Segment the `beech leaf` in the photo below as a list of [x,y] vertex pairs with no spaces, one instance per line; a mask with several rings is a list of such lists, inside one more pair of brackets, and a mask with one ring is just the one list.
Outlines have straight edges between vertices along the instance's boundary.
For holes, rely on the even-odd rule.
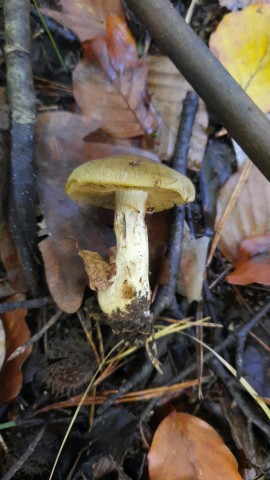
[[103,291],[107,289],[109,285],[108,278],[110,270],[110,264],[103,260],[103,258],[96,252],[88,251],[84,250],[80,250],[78,253],[83,259],[85,267],[89,280],[89,285],[92,290]]
[[[95,207],[87,206],[81,206],[71,200],[65,193],[65,183],[71,171],[79,164],[95,157],[95,144],[87,143],[82,140],[85,135],[96,128],[96,123],[85,122],[82,116],[64,112],[49,112],[38,116],[37,131],[36,158],[38,169],[39,191],[48,237],[38,244],[44,259],[47,282],[53,298],[61,309],[68,313],[75,312],[80,306],[88,280],[82,259],[78,256],[78,247],[91,250],[95,249],[102,255],[106,255],[107,250],[115,240],[110,228],[106,226],[101,211]],[[104,145],[98,152],[105,155],[111,153],[114,147],[110,145]]]
[[[5,332],[5,358],[0,373],[0,405],[9,401],[16,397],[20,391],[23,379],[21,371],[21,366],[31,352],[31,348],[27,348],[22,354],[11,360],[7,361],[11,354],[20,346],[29,340],[30,336],[30,332],[26,322],[25,321],[27,310],[23,309],[19,309],[19,310],[8,312],[1,314],[1,320],[2,320]],[[17,294],[9,298],[9,301],[19,301],[24,299],[25,297],[19,294]]]
[[[270,226],[269,222],[270,214],[270,183],[254,165],[252,165],[249,175],[242,189],[232,212],[225,224],[223,228],[219,244],[220,248],[227,259],[232,262],[236,261],[238,257],[238,253],[241,242],[248,237],[252,236],[263,235],[270,232]],[[235,173],[237,174],[232,175],[219,192],[217,204],[217,212],[215,225],[217,226],[240,176],[240,172]]]
[[258,2],[250,5],[241,11],[230,13],[224,16],[217,29],[211,36],[210,41],[210,48],[216,56],[229,72],[264,113],[270,112],[270,91],[269,87],[270,77],[270,51],[269,47],[270,39],[270,31],[269,27],[270,19],[270,4],[263,2]]
[[265,235],[250,237],[243,240],[240,245],[238,257],[236,263],[234,272],[230,273],[226,278],[227,281],[232,284],[243,285],[249,284],[254,282],[266,285],[270,285],[270,234]]
[[81,42],[91,39],[103,34],[105,30],[105,23],[108,14],[114,14],[119,16],[123,16],[123,12],[120,0],[76,0],[78,1],[70,0],[60,0],[59,3],[62,8],[62,12],[45,8],[41,9],[42,13],[52,18],[67,28],[73,31],[77,35]]
[[[251,4],[256,3],[259,1],[257,0],[219,0],[219,2],[220,6],[225,7],[229,10],[234,10],[242,9],[246,7]],[[268,0],[264,0],[265,3],[269,3],[269,1]]]
[[5,332],[2,320],[0,318],[0,372],[5,358],[6,347],[5,344]]
[[196,417],[186,413],[180,413],[173,411],[160,424],[155,433],[148,456],[150,480],[193,480],[197,479],[204,480],[241,480],[238,470],[237,462],[235,458],[216,431],[208,424],[202,420]]
[[[160,116],[159,134],[156,143],[155,150],[159,157],[163,159],[170,159],[174,152],[176,138],[178,130],[183,103],[187,92],[193,90],[191,86],[185,79],[174,65],[169,58],[159,55],[149,56],[147,61],[149,70],[147,80],[147,86],[151,96],[151,101]],[[199,170],[202,161],[207,141],[207,135],[208,117],[204,103],[199,99],[199,105],[192,131],[188,156],[188,164],[189,168]]]
[[[146,91],[147,65],[143,60],[139,60],[134,49],[134,41],[124,21],[119,17],[114,16],[107,19],[107,36],[98,36],[84,46],[84,58],[77,66],[73,73],[74,96],[84,116],[100,123],[103,130],[113,136],[120,138],[129,138],[138,136],[145,133],[150,134],[154,133],[158,128],[157,117],[153,112],[150,104],[146,100],[147,96]],[[126,54],[119,58],[116,54],[116,48]]]

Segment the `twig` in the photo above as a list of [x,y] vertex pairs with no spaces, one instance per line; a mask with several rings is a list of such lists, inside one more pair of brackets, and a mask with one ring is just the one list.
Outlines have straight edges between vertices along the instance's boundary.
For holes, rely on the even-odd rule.
[[265,422],[260,416],[256,414],[256,410],[250,408],[249,403],[245,399],[239,390],[239,385],[236,379],[229,374],[227,372],[223,366],[216,358],[212,358],[209,362],[209,366],[214,372],[223,382],[233,398],[236,400],[237,404],[240,409],[244,414],[248,422],[253,424],[257,426],[269,439],[270,437],[270,425]]
[[210,51],[206,46],[178,14],[169,0],[125,0],[127,5],[131,8],[148,30],[159,47],[161,51],[167,54],[194,89],[205,102],[210,110],[219,120],[248,156],[261,171],[269,181],[270,179],[270,162],[269,155],[270,147],[269,122],[266,117]]
[[42,307],[48,303],[49,299],[49,297],[41,297],[37,298],[23,301],[18,301],[6,303],[1,303],[0,306],[0,314],[2,313],[19,310],[20,309],[37,309]]
[[242,376],[243,368],[243,356],[244,348],[247,336],[251,329],[270,311],[270,301],[264,307],[251,318],[248,322],[244,324],[238,332],[236,332],[237,344],[237,353],[236,358],[237,370],[237,374],[239,378]]
[[[157,297],[153,307],[153,318],[156,319],[164,309],[170,306],[174,299],[178,274],[179,274],[179,266],[181,251],[181,245],[182,241],[185,210],[183,205],[174,208],[174,220],[172,224],[168,254],[168,259],[170,266],[170,278],[169,283],[161,287],[157,295]],[[187,93],[183,106],[174,156],[172,162],[172,167],[180,173],[185,174],[189,147],[190,139],[195,117],[198,107],[198,97],[196,93],[191,91]]]
[[190,24],[195,8],[198,3],[198,0],[192,0],[185,17],[185,20],[187,24]]
[[62,311],[59,310],[56,314],[52,316],[52,317],[46,324],[43,328],[42,328],[34,335],[24,344],[20,346],[9,356],[8,361],[12,360],[21,354],[30,346],[35,342],[39,340],[46,331],[54,325],[60,316],[62,312]]
[[[233,210],[236,203],[238,199],[244,185],[249,175],[252,164],[248,159],[242,170],[236,185],[232,193],[224,211],[216,229],[216,231],[210,250],[206,265],[206,267],[209,267],[218,244],[225,224]],[[270,123],[269,126],[270,128]]]
[[47,424],[43,425],[32,441],[29,446],[21,457],[16,462],[11,468],[11,469],[2,476],[2,480],[8,480],[12,479],[19,470],[30,456],[31,456],[44,434],[47,427]]
[[[72,31],[65,28],[52,19],[43,14],[42,14],[49,30],[54,34],[68,42],[79,45],[79,41],[78,38]],[[42,22],[39,14],[36,9],[34,5],[30,5],[30,12],[32,17],[36,19],[43,27],[43,22]]]
[[5,47],[7,74],[8,97],[11,115],[11,162],[10,209],[10,225],[12,235],[18,248],[25,275],[27,286],[34,295],[37,291],[36,258],[36,230],[35,209],[36,205],[35,182],[35,176],[33,164],[33,150],[35,115],[35,100],[32,77],[30,53],[30,29],[29,0],[4,0],[5,34]]

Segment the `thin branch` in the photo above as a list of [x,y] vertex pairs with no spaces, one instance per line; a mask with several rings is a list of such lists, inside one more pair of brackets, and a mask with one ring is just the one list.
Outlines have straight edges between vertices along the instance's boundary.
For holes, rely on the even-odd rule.
[[4,0],[5,40],[5,49],[7,72],[7,86],[11,120],[11,173],[9,206],[10,214],[10,229],[18,250],[24,270],[27,286],[33,293],[37,292],[36,257],[36,230],[35,209],[36,205],[35,182],[35,176],[33,162],[33,148],[35,116],[35,100],[32,76],[30,52],[30,27],[29,0]]
[[209,109],[219,120],[248,156],[266,177],[270,181],[270,160],[269,156],[270,146],[270,124],[266,117],[245,92],[230,75],[208,48],[178,14],[169,0],[125,0],[128,7],[131,8],[148,30],[159,47],[161,51],[168,55],[175,65],[207,105]]

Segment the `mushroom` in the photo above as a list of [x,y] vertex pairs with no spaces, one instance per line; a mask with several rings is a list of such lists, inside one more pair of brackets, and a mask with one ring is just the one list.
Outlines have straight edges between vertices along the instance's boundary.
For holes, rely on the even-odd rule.
[[100,305],[115,333],[134,337],[149,334],[151,325],[150,308],[151,291],[149,285],[149,253],[147,229],[145,222],[145,214],[162,211],[194,200],[195,192],[192,182],[186,177],[174,170],[162,164],[141,156],[133,155],[115,155],[85,163],[75,169],[68,179],[66,186],[66,192],[73,200],[115,210],[114,224],[116,243],[115,274],[110,278],[108,288],[102,291],[98,291],[98,300]]

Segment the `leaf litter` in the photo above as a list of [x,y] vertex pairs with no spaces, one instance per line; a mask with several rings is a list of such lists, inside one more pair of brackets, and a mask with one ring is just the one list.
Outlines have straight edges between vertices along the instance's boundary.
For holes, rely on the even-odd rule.
[[[120,2],[89,0],[89,2],[61,0],[62,12],[43,9],[42,11],[76,33],[82,43],[83,57],[73,72],[73,91],[75,102],[69,110],[39,114],[37,129],[37,156],[39,195],[45,226],[41,231],[40,249],[43,257],[49,289],[57,305],[67,313],[77,312],[81,305],[88,280],[80,254],[85,250],[94,250],[99,255],[90,261],[90,275],[92,286],[101,281],[100,270],[107,279],[110,250],[115,241],[112,231],[112,216],[98,208],[77,206],[64,195],[65,182],[71,170],[80,163],[113,153],[136,151],[151,156],[158,161],[158,157],[168,160],[172,157],[181,111],[181,103],[189,86],[168,59],[158,55],[138,58],[136,45],[124,21],[124,15]],[[186,413],[174,412],[167,417],[165,401],[161,415],[165,418],[156,431],[149,455],[149,474],[151,480],[161,478],[194,478],[194,472],[204,471],[205,478],[241,478],[238,472],[236,461],[214,429],[200,419]],[[259,181],[258,191],[252,199],[256,208],[251,213],[251,203],[241,199],[242,190],[237,202],[242,222],[246,228],[232,241],[232,224],[229,224],[228,238],[231,243],[225,255],[237,268],[228,278],[237,275],[238,261],[249,261],[265,265],[268,253],[268,231],[249,232],[253,213],[260,207],[264,214],[259,190],[266,192]],[[187,248],[183,248],[178,289],[181,294],[188,297],[181,302],[181,308],[196,314],[196,302],[204,301],[203,284],[206,280],[205,263],[208,239],[200,233],[199,238],[190,233],[186,237]],[[152,286],[168,282],[170,265],[166,265],[166,253],[172,216],[170,211],[155,219],[149,218],[150,257],[151,279]],[[89,380],[89,372],[96,362],[73,356],[67,343],[64,355],[51,366],[52,383],[47,384],[57,395],[63,396],[68,375],[75,389],[82,387],[84,382]],[[208,117],[204,105],[200,103],[199,112],[196,118],[189,153],[189,169],[200,170],[208,133]],[[183,348],[183,341],[176,339],[166,346],[171,361],[164,361],[165,374],[161,380],[157,373],[151,386],[158,382],[164,386],[164,379],[174,378],[178,367],[180,371],[194,361]],[[123,377],[129,379],[141,360],[137,352],[137,360],[118,365],[121,357],[114,361],[121,374],[114,373],[117,388],[103,397],[91,390],[90,403],[110,402],[114,395],[116,404],[119,388],[127,400],[131,394],[125,395]],[[102,425],[99,434],[101,450],[97,450],[91,439],[95,455],[106,453],[114,457],[109,463],[120,478],[124,471],[119,466],[126,454],[126,444],[120,459],[115,457],[115,452],[104,450],[106,431]],[[135,422],[128,429],[127,436],[134,442],[136,434],[145,446],[152,436]],[[187,410],[193,410],[192,404],[198,401],[190,389],[188,395],[178,392],[177,400]],[[88,324],[84,329],[102,349],[98,328]],[[134,401],[146,395],[158,395],[157,390],[134,391]],[[137,467],[133,464],[132,470],[125,461],[125,470],[133,479]],[[113,429],[109,419],[109,428],[121,442],[121,427]],[[81,456],[83,449],[74,442],[72,452]],[[167,420],[168,432],[156,440]],[[83,303],[84,309],[79,312],[88,319],[87,304]],[[68,406],[68,399],[58,403],[58,408]],[[82,397],[78,396],[70,405],[78,405]],[[95,318],[95,309],[90,306],[90,317]],[[220,458],[213,457],[212,452],[222,452]],[[219,246],[223,252],[223,232]],[[175,451],[178,463],[175,467],[173,460]],[[124,406],[120,413],[124,417],[127,412]],[[93,408],[90,414],[90,425],[93,420]],[[175,101],[176,91],[182,98]],[[207,322],[202,322],[206,334]],[[188,287],[183,290],[182,279]],[[87,366],[80,369],[80,361]],[[172,324],[171,332],[178,331]],[[176,436],[172,434],[177,423]],[[61,476],[62,465],[57,469]],[[16,387],[19,392],[21,379]],[[162,330],[156,338],[162,338]],[[194,448],[190,456],[190,444]],[[107,411],[116,411],[116,406]],[[181,469],[177,467],[181,458]],[[245,274],[248,267],[244,262]],[[106,382],[105,374],[101,381]],[[157,468],[153,464],[160,462]],[[222,425],[216,420],[215,425]]]

